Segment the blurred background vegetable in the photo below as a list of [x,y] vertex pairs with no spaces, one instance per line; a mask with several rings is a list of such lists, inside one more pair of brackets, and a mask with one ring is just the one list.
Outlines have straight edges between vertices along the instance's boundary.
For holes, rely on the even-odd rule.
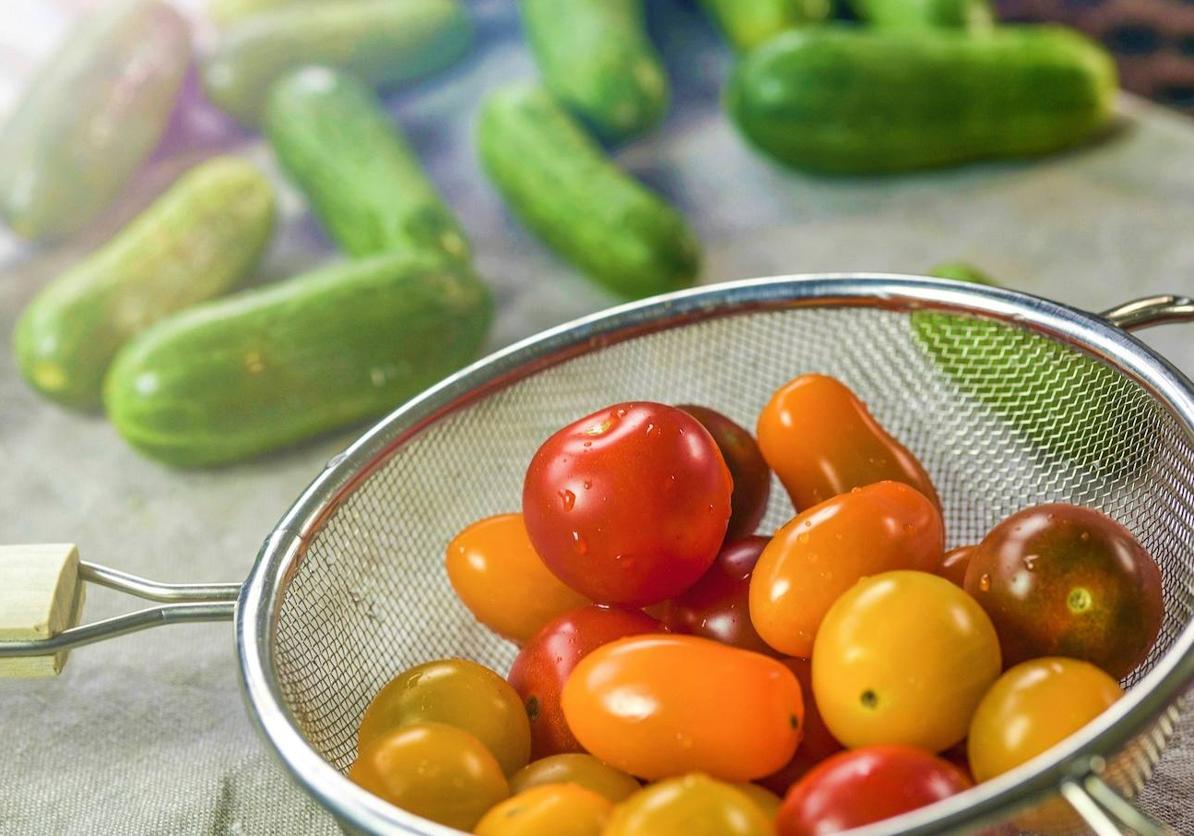
[[32,78],[0,134],[0,216],[17,235],[34,240],[58,239],[76,232],[111,205],[131,174],[155,148],[166,126],[191,53],[188,25],[172,6],[158,0],[115,0],[80,19]]

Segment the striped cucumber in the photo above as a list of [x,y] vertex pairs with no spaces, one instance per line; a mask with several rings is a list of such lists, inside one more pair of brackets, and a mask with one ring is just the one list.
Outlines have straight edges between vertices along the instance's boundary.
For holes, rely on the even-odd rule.
[[30,82],[0,135],[0,216],[18,236],[33,240],[56,240],[70,235],[87,225],[115,201],[129,178],[157,145],[167,125],[191,55],[187,23],[169,4],[155,0],[118,0],[81,19]]
[[105,384],[105,402],[110,420],[129,443],[147,455],[171,465],[189,467],[220,464],[260,454],[386,412],[474,359],[483,345],[492,307],[487,289],[464,264],[428,253],[390,253],[322,268],[305,275],[199,306],[163,321],[126,346],[116,358]]
[[621,296],[639,298],[691,285],[699,269],[699,245],[680,213],[616,166],[589,135],[542,88],[519,86],[497,91],[484,104],[478,126],[478,144],[483,166],[513,212],[550,247],[598,282]]
[[348,70],[376,88],[388,87],[439,71],[457,62],[469,49],[472,42],[472,24],[460,0],[358,0],[287,6],[251,17],[226,31],[203,65],[203,84],[212,102],[246,125],[257,125],[263,115],[270,87],[279,78],[301,66],[315,64]]
[[206,161],[180,178],[170,189],[109,242],[45,287],[27,306],[14,331],[14,351],[21,373],[36,390],[64,405],[79,409],[98,408],[104,372],[120,347],[134,335],[173,312],[229,291],[254,268],[271,234],[274,218],[274,188],[254,166],[233,156]]
[[264,126],[279,162],[304,193],[329,234],[343,250],[354,257],[401,249],[428,249],[466,260],[470,251],[464,232],[423,170],[399,130],[368,87],[347,73],[311,66],[282,79],[274,87],[269,100]]

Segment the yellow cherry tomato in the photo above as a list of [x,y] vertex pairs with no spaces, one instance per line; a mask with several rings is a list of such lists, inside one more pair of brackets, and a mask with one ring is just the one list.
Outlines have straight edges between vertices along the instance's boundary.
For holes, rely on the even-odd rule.
[[766,816],[770,820],[774,820],[778,813],[782,804],[780,797],[766,788],[754,783],[744,782],[731,785],[751,799]]
[[447,659],[422,664],[401,673],[379,691],[367,708],[362,720],[358,737],[358,748],[362,748],[385,733],[408,723],[420,721],[432,721],[454,726],[472,734],[488,748],[508,775],[527,765],[531,742],[529,721],[521,699],[515,690],[498,674],[472,661],[461,659]]
[[508,796],[508,784],[496,759],[477,738],[457,728],[440,723],[426,722],[407,725],[391,731],[364,747],[348,772],[348,777],[363,788],[386,801],[411,813],[451,827],[470,831],[490,808]]
[[1057,657],[1048,657],[1024,662],[1010,669],[999,678],[980,702],[971,722],[968,744],[970,768],[976,780],[984,781],[1008,771],[1050,748],[1087,724],[1119,699],[1123,692],[1116,680],[1089,662]]
[[520,793],[530,788],[547,784],[574,784],[597,793],[614,803],[620,802],[641,789],[641,784],[629,774],[606,764],[591,755],[582,753],[566,753],[543,758],[529,764],[510,778],[511,792]]
[[477,836],[600,836],[613,808],[613,804],[601,795],[574,784],[547,784],[528,789],[496,805],[481,820],[474,831]]
[[521,644],[530,639],[541,626],[563,613],[590,603],[587,598],[571,589],[548,570],[531,544],[521,514],[511,513],[483,519],[462,530],[449,544],[445,560],[449,580],[457,595],[478,621],[504,637]]
[[903,744],[939,753],[964,739],[976,706],[1001,671],[1000,643],[986,611],[961,589],[941,577],[923,572],[896,571],[865,578],[838,599],[826,615],[817,634],[812,660],[814,696],[822,718],[834,737],[849,748],[881,744]]
[[692,774],[652,784],[616,807],[602,836],[773,836],[775,831],[771,821],[760,809],[757,803],[736,787],[699,774]]

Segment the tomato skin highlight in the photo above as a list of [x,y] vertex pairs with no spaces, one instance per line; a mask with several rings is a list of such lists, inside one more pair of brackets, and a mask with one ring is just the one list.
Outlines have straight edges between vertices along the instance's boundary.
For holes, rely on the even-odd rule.
[[677,406],[698,420],[709,432],[721,452],[732,479],[731,514],[725,537],[727,542],[741,539],[754,534],[765,515],[771,491],[771,472],[753,436],[745,429],[723,414],[707,407],[685,404]]
[[546,784],[529,789],[497,804],[486,813],[474,830],[475,836],[600,836],[614,806],[610,801],[596,793],[574,784]]
[[989,780],[1031,759],[1077,731],[1104,711],[1122,696],[1123,691],[1112,677],[1094,665],[1084,661],[1054,657],[1026,661],[1010,669],[1000,677],[983,698],[972,719],[968,741],[969,763],[976,780]]
[[939,753],[965,738],[973,711],[1002,670],[998,638],[987,614],[968,594],[941,577],[924,572],[898,571],[867,577],[841,596],[824,618],[813,653],[813,684],[817,703],[827,727],[838,740],[850,747],[884,744],[908,745]]
[[640,607],[663,601],[692,585],[711,565],[724,539],[731,510],[732,478],[710,433],[691,415],[674,407],[648,402],[630,402],[605,408],[558,431],[539,448],[528,467],[523,490],[523,515],[532,544],[550,570],[570,587],[595,602]]
[[1160,572],[1155,562],[1124,526],[1093,509],[1063,504],[1048,504],[1025,509],[1003,520],[986,535],[972,557],[965,579],[965,588],[988,612],[1000,636],[1005,665],[1009,667],[1032,658],[1059,656],[1090,661],[1118,679],[1126,676],[1144,660],[1159,634],[1164,614]]
[[926,497],[939,509],[940,501],[929,474],[913,454],[892,436],[871,416],[865,405],[849,388],[835,378],[819,374],[806,374],[797,377],[778,389],[758,417],[757,438],[764,457],[784,485],[797,511],[802,511],[852,489],[887,480],[908,484]]
[[755,782],[783,797],[796,782],[814,767],[832,755],[842,751],[843,747],[826,727],[817,707],[812,682],[812,666],[809,660],[792,657],[780,660],[796,677],[801,686],[805,709],[802,740],[791,760],[777,771]]
[[566,680],[581,659],[603,645],[626,636],[665,632],[666,628],[658,620],[638,611],[592,605],[569,612],[546,624],[521,650],[513,662],[507,680],[521,697],[530,721],[531,737],[531,757],[536,760],[552,755],[585,751],[570,730],[561,709],[560,696]]
[[749,595],[751,621],[760,636],[774,649],[785,655],[809,658],[820,622],[836,599],[862,577],[899,569],[934,572],[941,562],[944,545],[944,528],[938,509],[924,496],[903,483],[887,481],[869,485],[832,498],[801,513],[777,532],[760,556],[751,577]]
[[964,587],[965,575],[977,546],[978,545],[964,545],[952,549],[946,552],[938,569],[937,574],[960,587]]
[[911,811],[959,793],[973,786],[969,778],[952,764],[925,751],[910,746],[868,746],[835,755],[811,771],[789,791],[776,822],[778,836],[819,836],[849,830]]
[[661,635],[624,638],[593,651],[576,666],[565,685],[561,701],[568,726],[587,750],[606,763],[646,780],[657,780],[697,771],[731,782],[748,781],[774,772],[791,758],[800,739],[803,719],[803,700],[799,684],[792,672],[775,659],[692,636]]
[[468,526],[455,536],[448,546],[445,561],[449,581],[457,595],[478,621],[502,636],[520,644],[530,639],[539,628],[560,614],[587,604],[587,599],[567,586],[547,569],[531,544],[521,514],[502,514],[480,520]]
[[657,606],[656,613],[672,633],[695,635],[715,640],[741,649],[774,655],[775,651],[759,636],[750,619],[749,600],[750,576],[769,539],[765,537],[751,536],[726,544],[704,576],[685,592]]

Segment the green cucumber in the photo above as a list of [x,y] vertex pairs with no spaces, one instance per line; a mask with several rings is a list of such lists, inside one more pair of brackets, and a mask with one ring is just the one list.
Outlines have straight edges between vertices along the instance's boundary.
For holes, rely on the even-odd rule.
[[699,269],[699,246],[682,216],[654,193],[615,166],[596,143],[542,88],[518,86],[493,93],[483,106],[478,125],[478,145],[483,166],[513,212],[550,247],[594,279],[619,295],[637,298],[682,288],[692,283]]
[[938,265],[930,270],[928,275],[935,277],[949,279],[987,286],[999,286],[997,282],[984,271],[968,263],[962,262],[947,262]]
[[950,28],[974,30],[988,28],[994,24],[995,16],[989,0],[850,0],[850,4],[859,17],[876,27],[899,29]]
[[186,22],[169,4],[155,0],[119,0],[80,20],[31,81],[0,135],[0,217],[21,237],[33,240],[59,240],[83,228],[114,202],[131,175],[156,147],[167,125],[190,58],[189,32]]
[[[1146,415],[1129,416],[1126,405],[1140,402],[1140,392],[1128,379],[1099,362],[1042,335],[990,319],[928,311],[916,311],[911,314],[912,336],[964,398],[976,402],[1010,430],[1011,435],[1026,445],[1036,461],[1048,468],[1078,469],[1103,479],[1122,479],[1142,467],[1154,446],[1149,439],[1154,430]],[[998,283],[969,265],[951,264],[935,268],[930,275],[993,286]]]
[[520,0],[521,19],[545,87],[605,142],[616,143],[643,134],[658,124],[666,114],[670,99],[669,82],[661,60],[646,32],[643,0]]
[[452,65],[469,50],[472,40],[472,25],[460,0],[360,0],[289,6],[254,16],[227,30],[203,65],[203,84],[212,102],[246,125],[255,126],[262,117],[271,84],[280,77],[301,66],[315,64],[346,69],[376,88],[391,86],[433,73]]
[[805,25],[818,23],[827,19],[833,11],[832,0],[700,0],[701,4],[734,48],[743,51],[749,51],[783,31]]
[[305,275],[199,306],[163,321],[126,346],[116,358],[105,384],[105,403],[110,419],[128,443],[152,458],[179,467],[210,466],[250,457],[386,412],[473,360],[483,344],[492,307],[486,287],[462,264],[431,253],[390,253],[322,268]]
[[320,67],[307,67],[277,82],[271,93],[263,125],[281,165],[302,190],[332,239],[349,255],[360,256],[401,249],[431,249],[459,259],[469,258],[469,245],[461,227],[420,166],[416,156],[370,89],[349,74]]
[[1007,26],[976,37],[955,30],[891,31],[826,25],[784,33],[741,59],[728,89],[727,108],[743,133],[753,144],[784,163],[811,171],[854,174],[890,172],[962,163],[979,159],[1041,155],[1077,145],[1106,127],[1111,120],[1116,91],[1116,67],[1102,47],[1073,31],[1053,26]]
[[104,373],[119,348],[134,335],[179,309],[224,294],[253,270],[272,232],[275,208],[273,187],[255,167],[236,157],[218,157],[193,168],[109,242],[45,287],[27,306],[14,331],[14,351],[19,368],[29,383],[47,397],[78,410],[99,407]]

